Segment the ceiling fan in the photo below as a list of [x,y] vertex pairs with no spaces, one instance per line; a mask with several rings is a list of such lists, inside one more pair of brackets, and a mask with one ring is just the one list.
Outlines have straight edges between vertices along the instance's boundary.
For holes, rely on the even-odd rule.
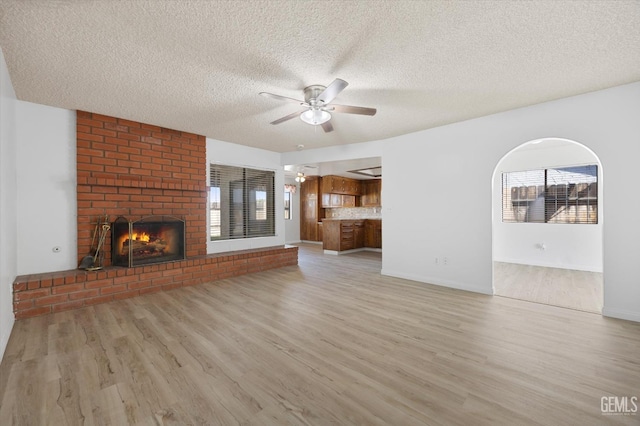
[[329,132],[333,131],[333,127],[329,120],[331,119],[331,112],[366,115],[373,116],[378,111],[374,108],[332,104],[329,103],[349,84],[341,79],[335,79],[329,86],[315,85],[308,86],[304,90],[304,101],[299,100],[292,98],[266,92],[260,92],[260,95],[278,100],[296,103],[306,108],[303,112],[298,111],[271,122],[273,126],[297,117],[308,124],[321,126],[325,132]]

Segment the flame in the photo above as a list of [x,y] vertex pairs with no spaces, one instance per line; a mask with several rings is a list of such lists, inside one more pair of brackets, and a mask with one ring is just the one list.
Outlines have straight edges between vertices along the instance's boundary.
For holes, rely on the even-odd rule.
[[149,242],[150,240],[150,235],[144,232],[139,233],[135,232],[136,233],[132,233],[132,239],[138,241]]

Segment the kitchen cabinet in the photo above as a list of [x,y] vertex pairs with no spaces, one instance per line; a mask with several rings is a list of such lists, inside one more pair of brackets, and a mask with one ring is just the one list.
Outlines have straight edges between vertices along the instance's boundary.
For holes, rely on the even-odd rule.
[[323,223],[324,233],[323,250],[342,251],[355,249],[364,247],[364,220],[325,220]]
[[324,250],[336,251],[338,252],[366,247],[367,233],[366,226],[367,220],[359,219],[350,220],[340,219],[329,220],[325,219],[323,222],[324,233],[323,246]]
[[305,181],[301,183],[300,190],[301,208],[300,217],[301,215],[300,226],[300,239],[304,241],[322,241],[322,238],[319,234],[318,223],[324,216],[324,210],[321,205],[320,200],[320,179],[317,177],[308,177]]
[[382,248],[382,221],[377,219],[368,219],[364,221],[364,247],[375,248]]
[[381,206],[381,179],[376,179],[372,180],[368,180],[362,181],[362,195],[360,198],[360,206],[365,207],[376,207]]
[[333,208],[352,207],[356,207],[356,197],[352,195],[347,195],[328,193],[322,193],[322,208]]
[[365,233],[364,226],[365,221],[363,220],[357,220],[359,221],[354,221],[354,248],[360,248],[365,247],[364,241],[365,237]]
[[362,191],[361,185],[361,181],[357,180],[338,176],[329,175],[323,177],[321,190],[322,194],[340,194],[345,195],[360,196]]

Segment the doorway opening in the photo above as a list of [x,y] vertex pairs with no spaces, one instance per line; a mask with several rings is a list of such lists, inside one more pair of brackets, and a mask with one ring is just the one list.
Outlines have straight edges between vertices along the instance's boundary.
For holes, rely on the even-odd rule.
[[601,314],[603,303],[603,218],[602,214],[603,188],[603,170],[599,159],[593,151],[578,142],[557,138],[545,138],[524,143],[503,156],[494,169],[492,198],[493,214],[493,291],[495,295]]

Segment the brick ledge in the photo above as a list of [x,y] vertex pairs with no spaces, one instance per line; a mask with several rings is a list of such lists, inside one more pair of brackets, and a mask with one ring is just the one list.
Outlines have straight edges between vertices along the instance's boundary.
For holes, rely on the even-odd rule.
[[127,268],[123,267],[109,267],[96,271],[73,270],[18,276],[13,283],[13,303],[15,318],[21,319],[93,305],[186,286],[194,285],[261,271],[298,264],[298,246],[281,246],[213,254],[189,258],[185,260]]

